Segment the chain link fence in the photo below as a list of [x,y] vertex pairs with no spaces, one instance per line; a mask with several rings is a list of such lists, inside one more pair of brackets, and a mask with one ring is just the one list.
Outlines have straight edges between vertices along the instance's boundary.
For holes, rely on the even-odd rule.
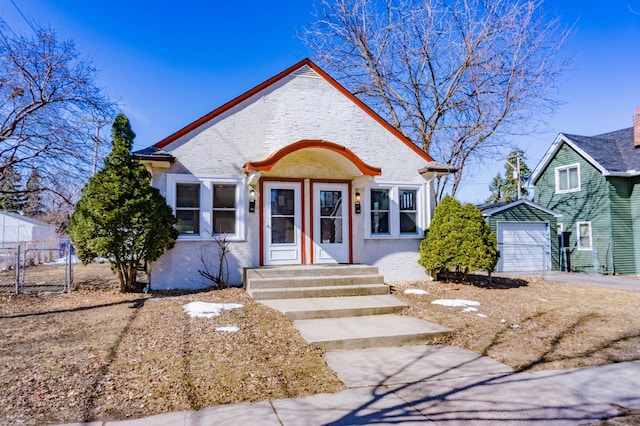
[[73,245],[67,240],[53,240],[49,241],[5,243],[0,247],[0,291],[28,294],[59,293],[68,292],[72,283]]

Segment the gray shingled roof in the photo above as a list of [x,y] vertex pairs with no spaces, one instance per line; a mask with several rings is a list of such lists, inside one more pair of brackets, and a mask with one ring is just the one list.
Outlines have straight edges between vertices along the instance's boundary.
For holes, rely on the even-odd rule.
[[140,150],[136,151],[131,154],[135,159],[144,160],[150,160],[167,161],[172,162],[176,159],[172,155],[161,149],[157,148],[154,146],[150,146]]
[[628,128],[590,137],[577,135],[565,134],[563,135],[569,139],[579,148],[591,157],[609,172],[626,172],[632,170],[640,171],[640,148],[635,148],[633,137],[633,127]]
[[526,199],[520,199],[518,200],[497,202],[481,204],[476,206],[482,213],[486,217],[491,216],[494,214],[507,209],[524,204],[536,209],[540,210],[544,212],[557,217],[561,216],[560,214]]

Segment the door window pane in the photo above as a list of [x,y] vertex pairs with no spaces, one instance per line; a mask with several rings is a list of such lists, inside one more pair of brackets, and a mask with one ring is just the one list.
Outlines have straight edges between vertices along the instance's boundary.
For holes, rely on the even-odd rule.
[[274,244],[292,244],[296,243],[295,238],[295,191],[292,189],[271,189],[271,242]]
[[342,224],[342,191],[322,190],[320,192],[320,221],[321,243],[342,243],[342,235],[343,231]]
[[294,217],[272,217],[271,238],[271,242],[275,244],[291,244],[295,243],[295,226]]
[[271,215],[293,215],[295,208],[294,189],[271,189]]

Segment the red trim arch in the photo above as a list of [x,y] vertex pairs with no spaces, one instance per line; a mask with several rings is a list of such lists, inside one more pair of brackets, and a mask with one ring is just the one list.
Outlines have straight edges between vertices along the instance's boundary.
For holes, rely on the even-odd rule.
[[337,153],[343,156],[352,162],[364,175],[373,176],[381,176],[381,168],[368,165],[349,149],[341,145],[335,143],[322,140],[301,140],[285,147],[272,154],[264,160],[249,162],[245,163],[243,167],[244,172],[255,171],[269,171],[279,161],[286,156],[294,152],[305,149],[311,149],[315,148],[326,149]]

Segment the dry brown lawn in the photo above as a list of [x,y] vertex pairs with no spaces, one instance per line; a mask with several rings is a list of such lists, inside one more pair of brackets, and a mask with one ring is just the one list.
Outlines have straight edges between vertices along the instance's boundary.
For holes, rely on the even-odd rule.
[[[68,294],[35,296],[3,294],[0,298],[0,363],[0,419],[9,424],[40,424],[129,418],[236,402],[283,398],[343,390],[344,386],[323,361],[322,352],[309,347],[283,315],[251,300],[242,289],[233,289],[196,293],[120,294],[106,264],[74,267],[74,277],[81,289]],[[435,343],[446,343],[484,354],[518,369],[556,369],[640,359],[640,323],[637,319],[640,293],[536,281],[528,282],[508,281],[495,288],[449,283],[408,283],[396,286],[396,295],[411,305],[404,313],[454,328],[456,334]],[[224,311],[216,319],[191,318],[184,314],[183,305],[191,301],[242,303],[244,308]],[[434,299],[469,299],[480,302],[477,312],[461,312],[461,308],[451,308],[430,304]],[[411,295],[403,293],[408,287],[427,290],[428,295]],[[238,326],[240,330],[232,333],[216,331],[219,326]],[[31,273],[49,274],[51,270],[44,268]],[[1,273],[0,282],[11,278],[6,273]]]
[[[101,286],[88,286],[93,280],[87,277],[109,274],[108,265],[75,266],[74,275],[76,280],[84,283],[80,290],[67,294],[34,296],[5,294],[0,301],[0,364],[0,418],[3,424],[39,424],[127,418],[236,402],[283,398],[343,390],[344,386],[323,360],[321,352],[308,346],[285,316],[254,301],[240,288],[190,294],[120,294],[114,281],[97,280]],[[243,308],[225,311],[217,318],[192,318],[183,313],[183,305],[192,301],[244,304]],[[219,326],[238,326],[239,332],[215,331]]]
[[[534,280],[525,281],[521,280],[494,279],[493,286],[434,282],[406,283],[395,286],[397,296],[411,306],[403,313],[453,328],[455,333],[439,342],[467,349],[492,358],[519,370],[539,370],[564,369],[605,364],[640,359],[640,322],[637,317],[640,304],[640,293],[589,286]],[[438,299],[459,299],[480,302],[475,311],[464,312],[462,307],[446,307],[430,303]],[[427,295],[404,294],[408,287],[428,291]]]

